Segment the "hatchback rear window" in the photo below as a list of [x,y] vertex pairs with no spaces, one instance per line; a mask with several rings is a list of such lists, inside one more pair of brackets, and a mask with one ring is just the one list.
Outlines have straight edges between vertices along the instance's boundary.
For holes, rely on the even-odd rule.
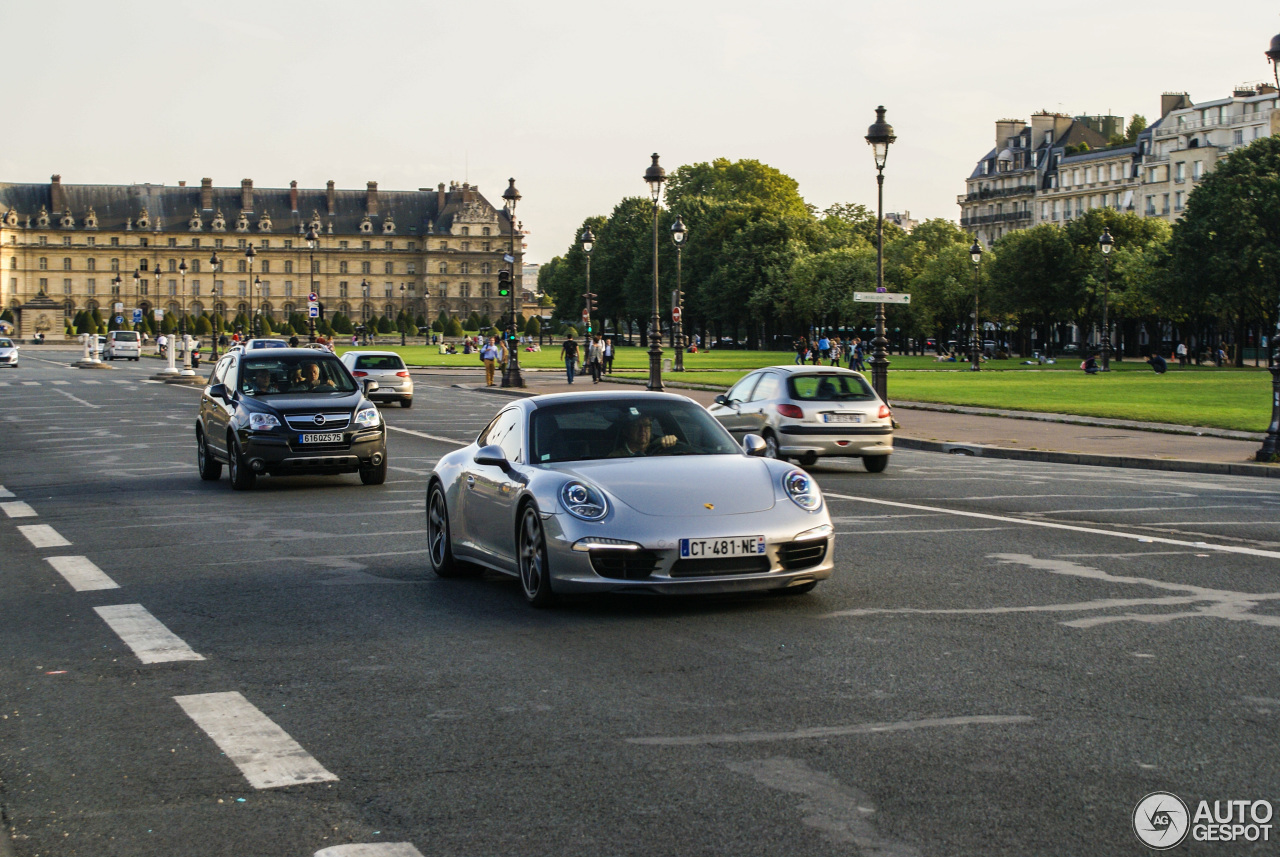
[[125,342],[137,342],[139,335],[136,331],[115,331],[113,335],[114,341]]
[[876,398],[874,391],[866,381],[855,375],[832,374],[830,375],[803,375],[790,378],[788,384],[792,398],[796,400],[815,401],[843,401],[872,400]]
[[403,370],[405,366],[401,358],[395,355],[361,355],[356,358],[355,369],[370,370],[383,370],[396,371]]

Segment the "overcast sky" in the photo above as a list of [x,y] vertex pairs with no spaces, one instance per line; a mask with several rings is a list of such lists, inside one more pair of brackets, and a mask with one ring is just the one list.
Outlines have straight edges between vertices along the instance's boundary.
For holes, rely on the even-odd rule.
[[1079,3],[1070,5],[988,0],[796,0],[792,3],[714,0],[624,2],[420,0],[202,2],[117,0],[108,3],[0,0],[0,22],[6,45],[0,181],[43,182],[58,172],[66,183],[197,183],[206,175],[223,187],[251,177],[258,187],[321,187],[331,178],[342,188],[417,189],[455,180],[473,182],[496,205],[510,175],[523,195],[517,214],[528,232],[528,261],[544,262],[565,250],[584,216],[607,215],[623,196],[647,194],[642,176],[655,150],[666,168],[722,157],[758,159],[795,178],[806,201],[822,208],[839,201],[875,205],[875,168],[864,136],[879,103],[898,134],[886,167],[885,210],[956,220],[964,178],[993,143],[996,118],[1028,118],[1034,110],[1157,116],[1162,91],[1188,91],[1196,102],[1229,95],[1234,84],[1272,79],[1264,52],[1280,25],[1277,6],[1264,0]]

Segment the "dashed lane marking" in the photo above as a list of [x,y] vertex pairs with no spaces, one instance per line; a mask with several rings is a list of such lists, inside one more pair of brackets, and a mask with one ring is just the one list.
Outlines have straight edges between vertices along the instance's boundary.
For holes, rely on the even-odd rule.
[[100,385],[102,381],[87,379],[81,379],[81,383],[91,385]]
[[35,548],[42,548],[67,546],[72,544],[49,525],[26,525],[16,527],[31,543]]
[[254,788],[264,789],[319,782],[336,781],[337,777],[325,769],[282,729],[236,691],[182,696],[173,698],[239,769]]
[[447,443],[458,446],[465,446],[469,445],[470,441],[463,441],[417,431],[396,426],[387,425],[386,428],[391,431],[396,431],[434,441]]
[[37,513],[30,505],[22,501],[14,501],[10,502],[0,503],[0,507],[9,518],[37,517]]
[[60,556],[58,557],[47,557],[46,561],[77,591],[89,591],[119,588],[118,584],[86,557],[82,556]]
[[118,384],[127,384],[134,383],[134,380],[124,379],[112,379],[112,382]]
[[334,846],[314,853],[314,857],[422,857],[421,853],[410,843],[355,843],[346,845]]
[[63,386],[68,385],[71,383],[66,380],[54,380],[50,382],[54,385]]
[[41,386],[41,382],[35,381],[22,381],[20,385],[27,386]]
[[144,664],[161,663],[179,661],[203,661],[204,657],[193,651],[183,640],[173,633],[140,604],[126,604],[122,605],[100,606],[94,609],[111,628],[134,652]]
[[80,404],[93,409],[100,409],[102,406],[91,403],[77,397],[69,392],[55,388],[54,391],[65,396],[74,401]]
[[1159,537],[1144,533],[1135,533],[1072,525],[1048,521],[1028,519],[914,504],[831,493],[825,493],[828,498],[867,503],[971,518],[1096,535],[1115,537],[1148,543],[1162,544],[1270,558],[1280,558],[1280,551]]
[[0,485],[0,498],[12,498],[15,496],[12,492]]

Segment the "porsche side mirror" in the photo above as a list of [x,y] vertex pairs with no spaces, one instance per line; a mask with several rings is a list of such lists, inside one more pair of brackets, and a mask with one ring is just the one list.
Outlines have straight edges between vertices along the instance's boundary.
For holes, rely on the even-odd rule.
[[479,449],[474,457],[474,461],[478,464],[485,466],[496,466],[505,469],[508,465],[508,461],[502,448],[497,445],[488,445]]
[[742,446],[745,452],[750,456],[763,456],[767,448],[765,440],[761,436],[753,434],[748,434],[743,437]]

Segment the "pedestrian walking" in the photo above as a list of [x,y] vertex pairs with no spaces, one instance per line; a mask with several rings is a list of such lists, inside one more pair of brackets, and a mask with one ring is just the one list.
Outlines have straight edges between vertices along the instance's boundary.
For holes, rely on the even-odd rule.
[[612,337],[605,337],[604,341],[603,352],[604,369],[607,374],[612,375],[614,355],[614,345]]
[[796,340],[795,347],[796,355],[794,365],[804,365],[808,351],[807,339],[803,335]]
[[1181,368],[1185,368],[1188,363],[1188,351],[1185,342],[1179,341],[1175,352]]
[[496,363],[499,357],[499,350],[494,337],[489,337],[488,340],[480,350],[479,355],[484,367],[487,386],[495,386],[494,378]]
[[593,379],[593,384],[599,384],[601,373],[603,366],[603,359],[604,347],[599,334],[595,334],[587,351],[587,367]]
[[575,366],[578,358],[579,350],[578,344],[572,335],[566,334],[566,338],[561,348],[561,357],[564,362],[568,384],[574,384]]

